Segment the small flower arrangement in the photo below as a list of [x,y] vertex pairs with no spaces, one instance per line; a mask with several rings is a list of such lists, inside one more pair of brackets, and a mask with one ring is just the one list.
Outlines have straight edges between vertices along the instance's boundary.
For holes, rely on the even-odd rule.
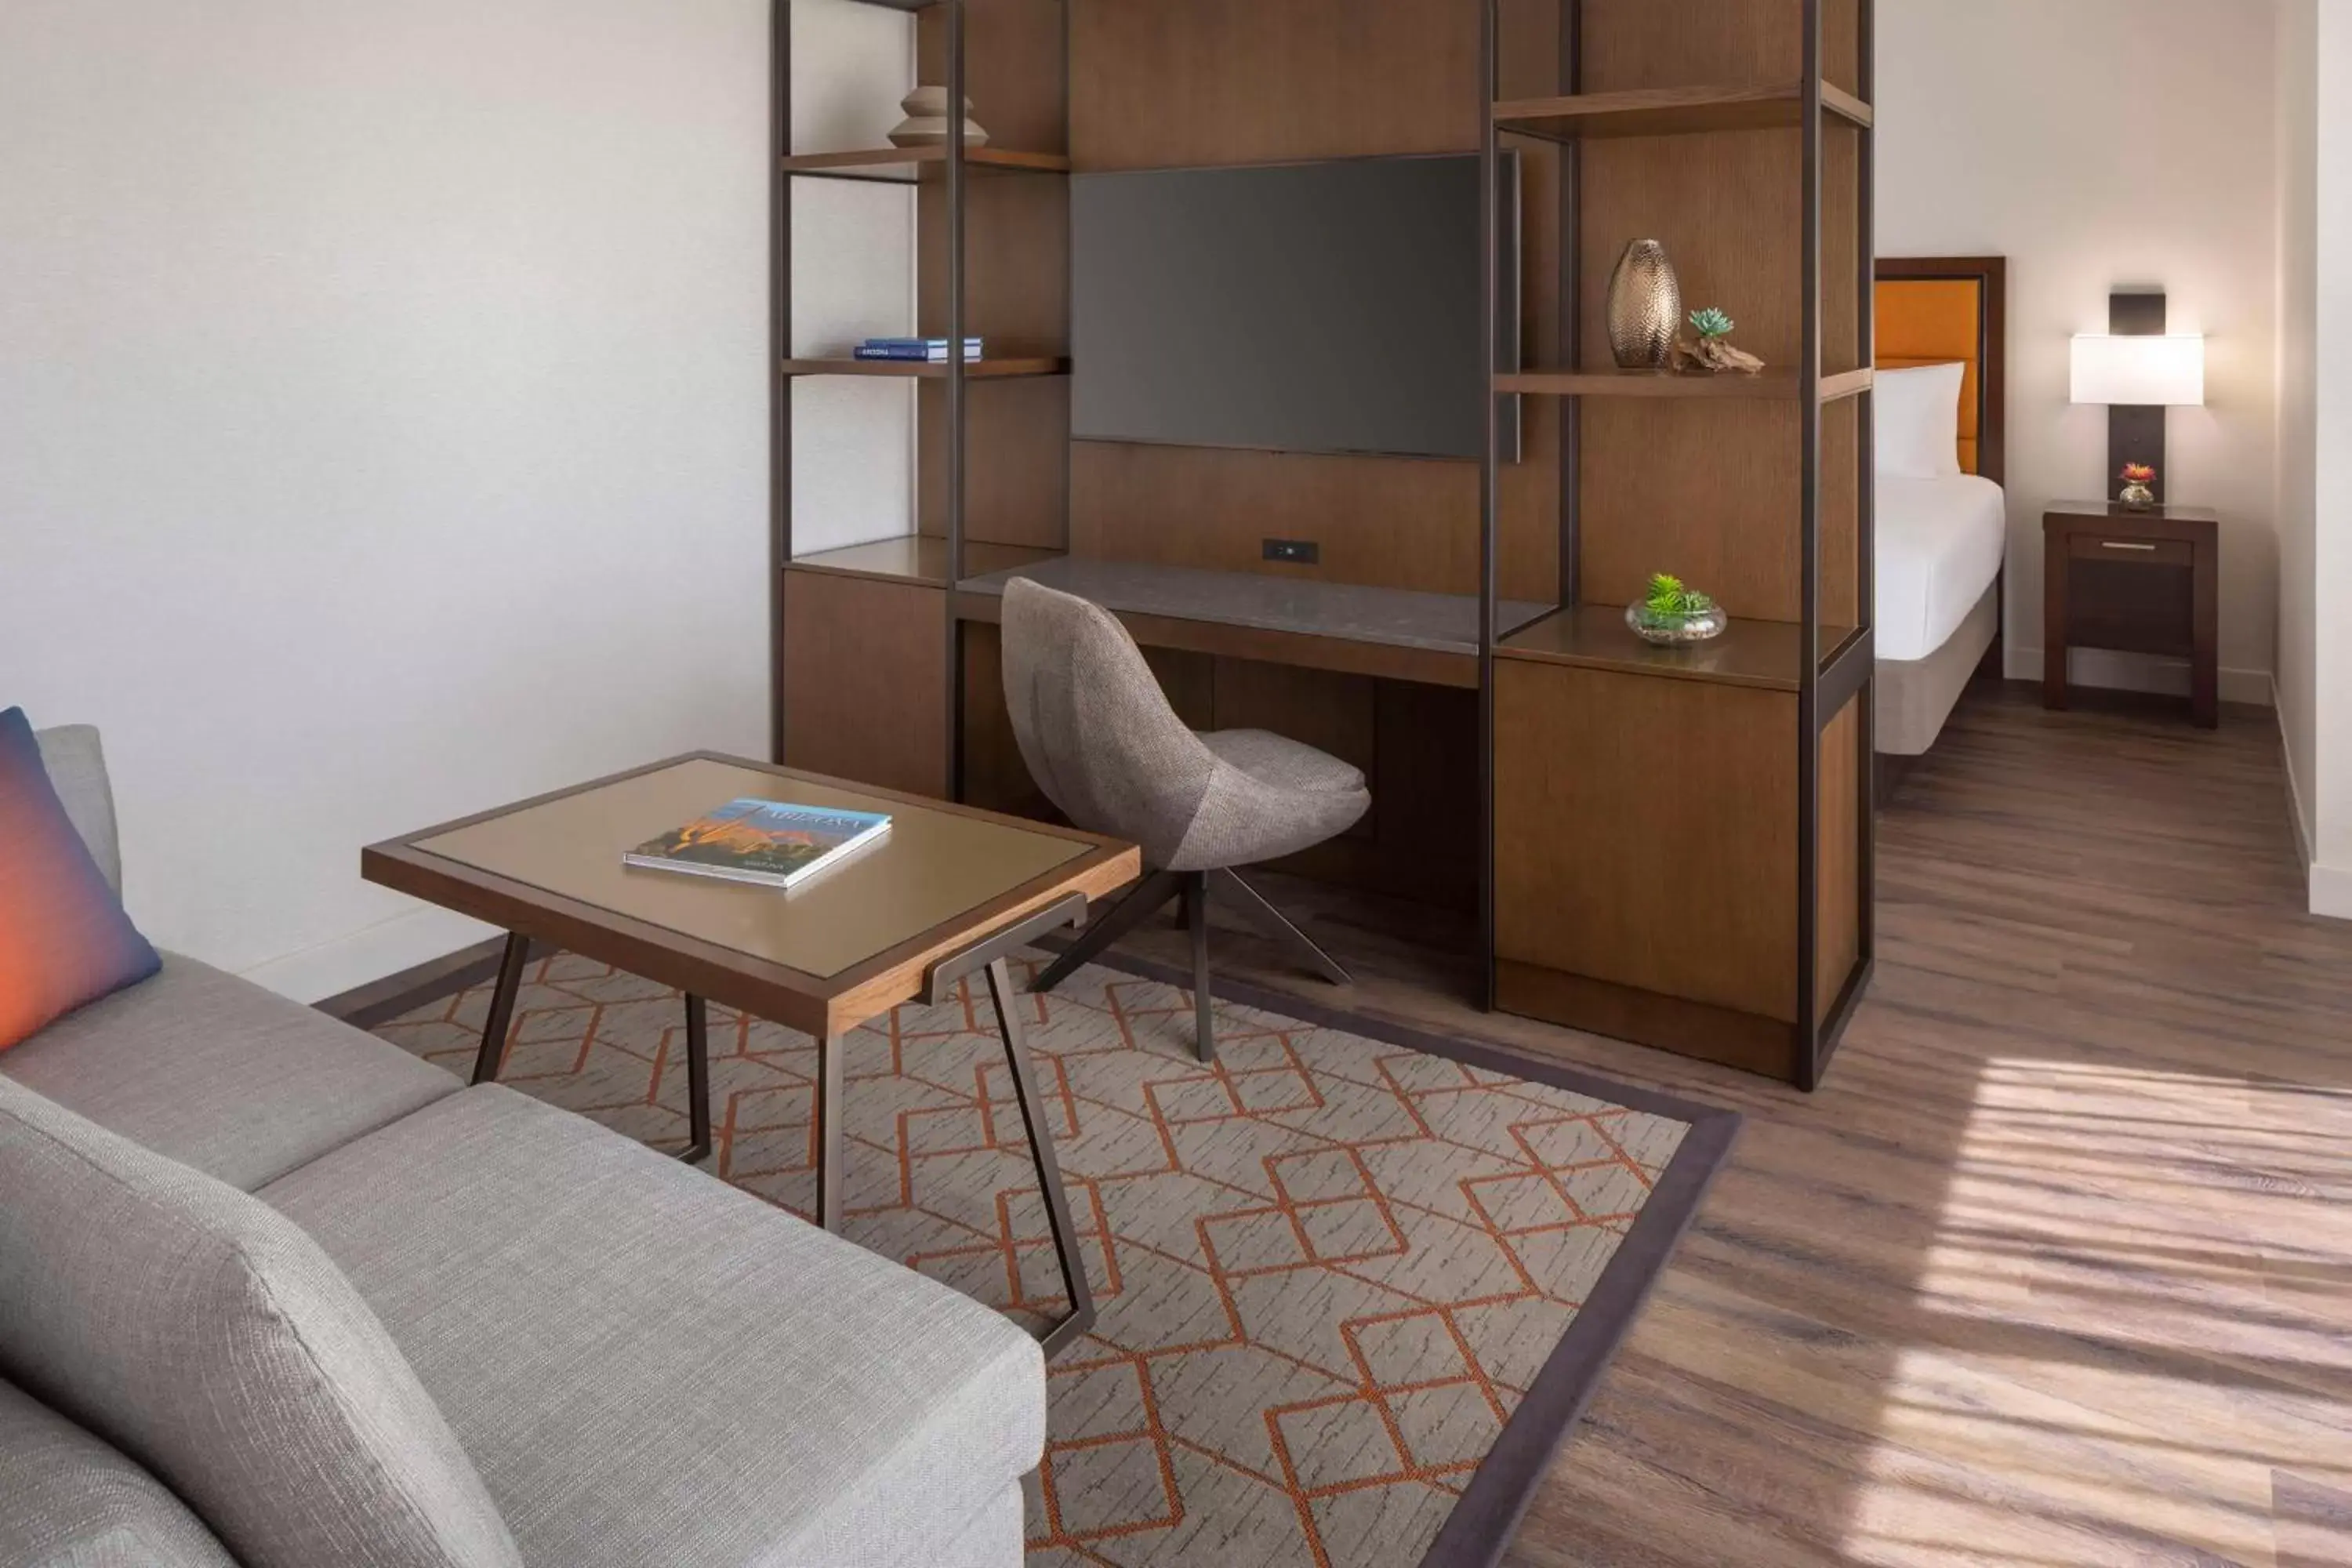
[[2126,506],[2138,509],[2152,508],[2157,502],[2152,488],[2158,472],[2153,466],[2139,463],[2128,463],[2120,473],[2125,485],[2118,500]]
[[1650,578],[1645,600],[1628,607],[1625,619],[1629,628],[1644,640],[1664,647],[1705,641],[1721,634],[1727,624],[1727,617],[1711,595],[1691,588],[1673,574],[1656,574]]

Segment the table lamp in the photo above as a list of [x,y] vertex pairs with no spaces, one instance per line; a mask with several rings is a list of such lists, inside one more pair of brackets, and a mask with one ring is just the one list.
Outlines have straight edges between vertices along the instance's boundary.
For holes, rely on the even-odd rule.
[[2200,335],[2165,332],[2166,297],[2160,293],[2119,293],[2111,297],[2109,333],[2076,335],[2072,342],[2072,403],[2107,405],[2109,409],[2108,495],[2113,496],[2126,464],[2147,464],[2157,471],[2150,487],[2158,504],[2164,500],[2166,478],[2166,414],[2169,406],[2199,406],[2204,404],[2205,340]]

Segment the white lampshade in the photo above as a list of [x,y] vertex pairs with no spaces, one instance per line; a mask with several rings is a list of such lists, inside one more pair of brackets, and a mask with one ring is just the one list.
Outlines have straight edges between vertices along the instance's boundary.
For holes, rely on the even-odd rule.
[[2072,403],[2091,405],[2198,406],[2204,404],[2205,341],[2199,335],[2082,335],[2072,339]]

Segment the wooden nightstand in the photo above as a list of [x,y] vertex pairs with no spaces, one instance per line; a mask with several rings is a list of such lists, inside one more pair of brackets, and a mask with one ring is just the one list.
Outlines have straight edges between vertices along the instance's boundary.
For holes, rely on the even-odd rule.
[[2218,513],[2207,509],[2168,505],[2137,512],[2111,502],[2054,502],[2045,514],[2044,700],[2047,708],[2064,709],[2068,700],[2068,652],[2077,646],[2187,658],[2191,668],[2191,713],[2198,725],[2210,728],[2218,724]]

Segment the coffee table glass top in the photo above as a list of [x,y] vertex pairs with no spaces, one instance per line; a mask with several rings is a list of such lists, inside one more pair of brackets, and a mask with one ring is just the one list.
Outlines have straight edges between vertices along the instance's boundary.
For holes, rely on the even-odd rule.
[[[414,843],[414,848],[555,895],[827,979],[992,901],[1089,852],[1092,842],[698,757],[513,811]],[[830,808],[887,812],[893,823],[887,839],[790,891],[622,865],[624,853],[733,799],[747,796]]]

